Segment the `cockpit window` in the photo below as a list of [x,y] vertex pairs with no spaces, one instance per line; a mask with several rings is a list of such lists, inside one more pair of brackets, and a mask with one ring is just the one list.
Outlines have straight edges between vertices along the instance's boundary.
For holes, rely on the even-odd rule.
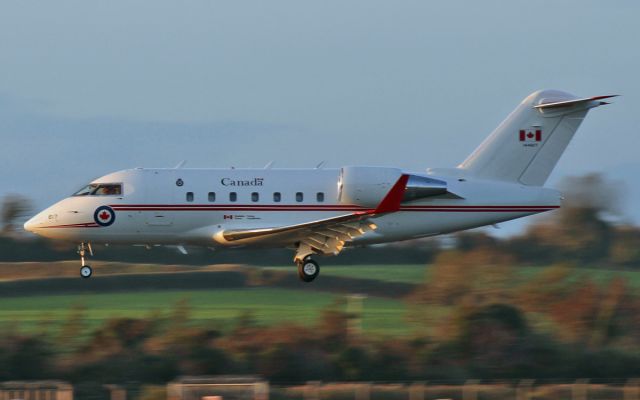
[[74,196],[95,196],[118,195],[122,195],[122,184],[90,184],[75,193]]
[[84,196],[89,195],[96,189],[98,185],[92,184],[91,184],[84,187],[75,193],[74,192],[74,196]]

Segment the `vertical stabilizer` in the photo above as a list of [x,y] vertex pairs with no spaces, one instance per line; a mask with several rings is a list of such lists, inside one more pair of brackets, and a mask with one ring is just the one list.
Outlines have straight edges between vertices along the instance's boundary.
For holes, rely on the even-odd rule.
[[555,90],[536,91],[527,97],[458,168],[463,169],[480,178],[499,180],[537,186],[543,185],[550,174],[589,110],[590,109],[607,103],[601,100],[614,96],[604,96],[588,98],[579,98],[567,93]]

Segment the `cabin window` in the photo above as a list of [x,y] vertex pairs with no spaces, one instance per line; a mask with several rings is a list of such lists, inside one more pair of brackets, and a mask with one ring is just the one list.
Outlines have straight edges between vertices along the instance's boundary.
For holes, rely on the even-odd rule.
[[252,192],[251,197],[251,201],[254,202],[258,202],[259,200],[259,193],[255,192]]
[[194,200],[194,193],[192,192],[187,192],[186,195],[186,201],[189,202],[193,202]]
[[301,192],[297,192],[295,196],[296,200],[296,202],[302,202],[303,200],[303,193]]
[[316,198],[317,202],[324,202],[324,197],[325,197],[323,192],[319,192],[316,194]]
[[229,200],[232,202],[236,202],[237,200],[237,193],[235,192],[230,192],[229,196]]
[[86,196],[88,195],[95,196],[122,195],[122,184],[116,184],[110,183],[108,184],[90,184],[75,193],[74,192],[74,196]]
[[215,202],[216,198],[216,193],[214,192],[209,192],[208,195],[208,201],[211,202]]
[[276,202],[281,202],[281,193],[279,192],[274,192],[273,195],[273,201]]

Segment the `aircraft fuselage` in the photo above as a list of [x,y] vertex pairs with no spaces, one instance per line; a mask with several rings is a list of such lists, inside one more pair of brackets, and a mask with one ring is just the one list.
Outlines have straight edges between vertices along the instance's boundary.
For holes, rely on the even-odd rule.
[[[225,241],[216,234],[228,229],[262,228],[303,223],[365,210],[365,206],[340,201],[340,169],[130,169],[107,175],[91,183],[122,184],[121,194],[71,196],[44,210],[27,223],[26,228],[43,236],[79,242],[150,244],[189,244],[213,247],[247,245],[247,240],[240,243]],[[399,211],[372,218],[378,228],[354,239],[353,244],[382,243],[424,237],[492,224],[558,208],[560,204],[560,194],[555,190],[509,183],[430,175],[417,173],[444,181],[450,191],[459,197],[437,196],[402,203]],[[96,211],[102,207],[113,209],[114,220],[102,224]],[[278,247],[283,244],[276,240],[262,245]]]

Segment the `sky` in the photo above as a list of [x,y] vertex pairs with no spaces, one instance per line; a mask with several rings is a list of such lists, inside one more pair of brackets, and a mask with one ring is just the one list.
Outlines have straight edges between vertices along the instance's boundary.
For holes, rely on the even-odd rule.
[[[619,183],[625,194],[625,217],[640,222],[640,191],[637,187],[640,104],[639,1],[502,1],[298,1],[73,1],[39,2],[26,0],[0,2],[0,196],[15,192],[31,198],[37,208],[43,208],[75,191],[90,180],[113,171],[133,167],[172,167],[184,159],[190,167],[260,167],[274,160],[274,167],[313,167],[325,160],[327,168],[358,164],[398,166],[414,171],[458,165],[526,95],[540,88],[556,88],[582,96],[621,94],[612,105],[592,110],[555,170],[548,185],[556,185],[565,176],[599,172]],[[514,231],[523,225],[507,223],[506,232]]]

